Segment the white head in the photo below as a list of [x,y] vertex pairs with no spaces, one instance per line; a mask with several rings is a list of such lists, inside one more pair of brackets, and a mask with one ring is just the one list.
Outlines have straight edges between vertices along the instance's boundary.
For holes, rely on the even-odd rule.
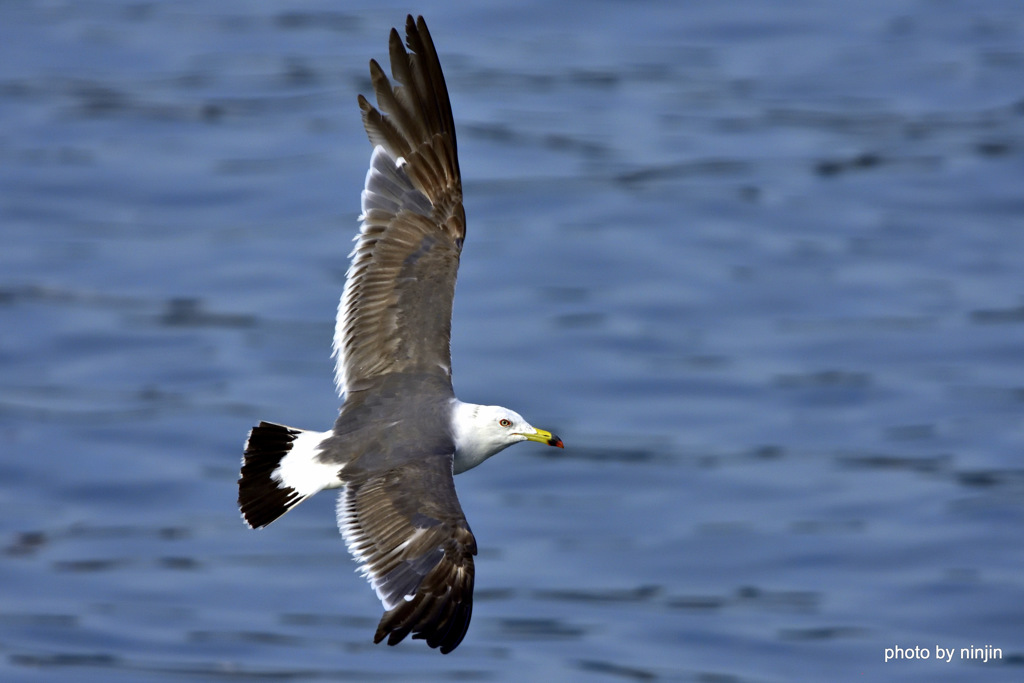
[[456,448],[453,471],[456,475],[478,465],[491,456],[516,443],[528,440],[562,448],[562,441],[550,432],[533,427],[519,414],[504,407],[470,404],[455,400],[453,404],[452,427]]

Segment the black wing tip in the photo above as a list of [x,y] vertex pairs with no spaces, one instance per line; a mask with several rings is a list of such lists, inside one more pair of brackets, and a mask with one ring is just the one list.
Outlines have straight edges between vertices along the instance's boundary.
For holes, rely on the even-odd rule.
[[[397,28],[390,28],[389,37],[390,79],[379,62],[370,59],[370,75],[377,101],[376,107],[360,94],[359,104],[365,129],[373,145],[383,144],[393,156],[409,157],[409,153],[426,143],[429,147],[435,135],[445,135],[451,148],[451,158],[447,161],[455,175],[459,173],[455,127],[448,90],[439,58],[424,17],[410,14],[406,18],[404,46]],[[413,98],[409,101],[398,96],[399,89],[404,89]],[[406,106],[411,101],[414,106]]]
[[238,505],[245,523],[253,529],[266,526],[281,516],[297,503],[295,490],[289,487],[282,487],[271,476],[281,460],[292,449],[292,443],[300,431],[283,425],[261,421],[250,433],[246,445],[238,484],[239,488]]
[[[411,634],[412,639],[425,641],[430,648],[439,649],[441,654],[449,654],[461,644],[468,631],[472,615],[472,596],[467,600],[460,602],[451,602],[438,599],[430,601],[440,603],[430,606],[428,617],[413,623],[408,620],[400,620],[396,623],[392,623],[408,608],[404,605],[384,614],[374,636],[374,643],[378,644],[386,638],[388,646],[395,646]],[[425,610],[413,608],[413,617]]]
[[406,21],[406,26],[407,46],[411,41],[413,36],[420,36],[430,41],[430,33],[424,18],[422,15],[418,15],[414,18],[412,14],[408,14]]
[[448,654],[458,647],[468,631],[472,615],[473,591],[472,560],[462,575],[465,581],[452,583],[448,571],[440,575],[428,576],[415,599],[400,605],[384,614],[375,633],[374,642],[378,643],[386,637],[389,645],[394,646],[411,634],[413,639],[425,641],[430,648],[440,649],[441,654]]

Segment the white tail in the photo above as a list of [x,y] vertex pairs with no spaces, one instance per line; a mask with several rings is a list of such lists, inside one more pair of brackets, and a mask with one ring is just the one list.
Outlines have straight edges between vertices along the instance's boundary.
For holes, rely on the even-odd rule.
[[341,464],[321,462],[322,442],[332,434],[302,430],[272,423],[262,422],[251,430],[246,444],[240,475],[238,504],[244,520],[252,528],[264,527],[307,498],[324,489],[344,486],[340,478]]

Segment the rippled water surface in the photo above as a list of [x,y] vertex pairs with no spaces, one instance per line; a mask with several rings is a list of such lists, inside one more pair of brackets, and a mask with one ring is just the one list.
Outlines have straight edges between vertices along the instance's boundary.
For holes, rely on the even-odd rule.
[[[566,451],[519,445],[456,481],[480,547],[474,620],[463,646],[446,658],[414,641],[390,649],[370,642],[381,607],[352,564],[334,526],[333,499],[325,493],[259,534],[242,526],[235,507],[237,467],[246,430],[260,418],[325,430],[336,413],[329,348],[369,151],[354,98],[369,89],[366,60],[386,58],[386,33],[409,9],[401,3],[34,1],[0,3],[0,679],[7,681],[426,680],[916,681],[1021,680],[1024,670],[1024,5],[1015,0],[867,2],[423,3],[452,91],[470,224],[457,295],[453,342],[456,388],[463,400],[508,405],[564,437]],[[924,648],[930,659],[884,662],[886,648]],[[962,660],[960,647],[1000,648],[995,661]],[[936,661],[935,646],[957,649],[951,662]]]

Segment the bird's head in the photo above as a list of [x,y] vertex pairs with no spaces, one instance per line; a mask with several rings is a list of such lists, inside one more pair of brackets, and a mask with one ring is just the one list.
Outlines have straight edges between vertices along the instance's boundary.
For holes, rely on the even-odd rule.
[[509,446],[522,441],[533,441],[564,449],[563,443],[559,437],[547,431],[533,427],[519,413],[500,406],[489,406],[463,403],[456,401],[453,413],[453,429],[456,448],[454,470],[455,474],[468,470]]

